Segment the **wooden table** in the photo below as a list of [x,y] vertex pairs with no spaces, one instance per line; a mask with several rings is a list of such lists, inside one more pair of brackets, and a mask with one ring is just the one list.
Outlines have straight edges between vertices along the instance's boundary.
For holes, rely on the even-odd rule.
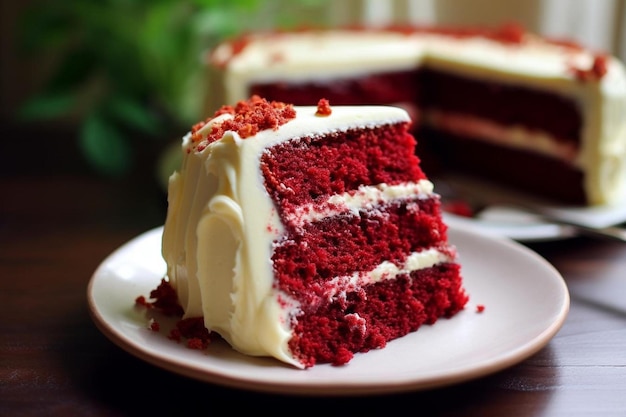
[[[0,188],[0,416],[71,416],[202,415],[251,407],[271,414],[277,411],[323,413],[338,409],[350,415],[385,413],[406,410],[413,415],[444,416],[626,416],[626,244],[577,238],[529,245],[561,271],[570,289],[571,307],[567,320],[560,331],[545,348],[524,362],[490,376],[446,388],[398,394],[352,398],[297,397],[240,391],[192,380],[147,364],[120,349],[99,332],[90,318],[86,298],[87,283],[98,264],[115,249],[140,233],[163,223],[166,201],[162,191],[151,181],[105,180],[65,168],[49,175],[48,170],[13,165],[3,169]],[[6,148],[1,162],[12,165]]]

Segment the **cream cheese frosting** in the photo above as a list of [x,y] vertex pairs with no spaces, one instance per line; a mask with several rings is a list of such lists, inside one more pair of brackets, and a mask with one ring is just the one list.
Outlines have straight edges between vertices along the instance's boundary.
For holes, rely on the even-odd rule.
[[249,36],[243,49],[237,49],[233,43],[222,44],[212,52],[210,65],[216,67],[224,95],[220,97],[216,90],[212,95],[223,102],[233,103],[247,97],[252,84],[278,81],[295,83],[353,78],[361,75],[415,68],[422,65],[482,80],[488,80],[552,92],[571,99],[579,105],[583,120],[581,144],[578,149],[562,149],[557,138],[553,138],[544,132],[524,132],[521,127],[487,126],[488,121],[479,121],[476,125],[503,132],[512,139],[506,146],[534,149],[544,154],[567,160],[582,171],[585,177],[583,187],[591,205],[619,203],[626,195],[626,73],[622,63],[610,56],[606,60],[606,73],[600,79],[583,81],[576,77],[573,68],[584,70],[593,67],[595,55],[587,50],[546,41],[531,34],[526,34],[522,43],[505,43],[478,36],[460,37],[424,32],[327,30],[272,34],[260,34]]
[[[289,351],[288,342],[291,337],[290,318],[299,311],[298,303],[275,288],[271,261],[272,251],[285,229],[266,190],[260,169],[260,158],[266,149],[286,141],[296,141],[313,131],[321,135],[356,128],[409,121],[408,113],[399,108],[382,106],[335,107],[329,116],[316,116],[316,107],[295,107],[297,117],[276,129],[265,130],[243,140],[236,132],[227,131],[222,138],[209,144],[200,151],[190,150],[191,133],[182,140],[183,163],[181,169],[170,177],[168,200],[169,207],[163,235],[162,254],[168,266],[168,279],[177,292],[186,317],[204,317],[206,329],[217,332],[237,350],[248,355],[271,356],[297,367],[303,367]],[[433,193],[433,185],[428,179],[417,182],[393,185],[381,184],[360,188],[354,192],[335,195],[319,208],[303,207],[287,220],[295,223],[313,221],[335,212],[356,210],[376,203],[407,199],[426,198]],[[410,254],[401,266],[385,262],[369,272],[333,278],[340,286],[325,293],[328,298],[345,296],[346,291],[377,281],[451,260],[454,255],[450,248],[440,248]],[[207,134],[214,124],[233,116],[222,115],[206,124],[198,133]]]

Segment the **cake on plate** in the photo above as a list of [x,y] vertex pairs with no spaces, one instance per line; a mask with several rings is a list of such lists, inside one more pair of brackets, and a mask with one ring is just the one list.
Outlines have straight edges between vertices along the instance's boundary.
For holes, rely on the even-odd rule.
[[547,39],[526,31],[518,25],[510,24],[494,29],[423,27],[417,28],[304,30],[290,32],[254,33],[221,44],[211,52],[208,62],[211,83],[207,95],[207,108],[213,110],[217,104],[235,102],[256,93],[270,100],[286,101],[298,105],[314,105],[321,96],[335,105],[358,104],[388,104],[405,108],[415,122],[413,133],[418,141],[418,151],[431,178],[450,172],[476,176],[556,203],[588,206],[615,204],[624,200],[626,192],[626,74],[623,64],[612,56],[591,51],[575,43]]
[[254,96],[233,106],[222,106],[213,117],[194,126],[182,141],[183,165],[170,178],[167,215],[163,233],[162,252],[167,265],[167,278],[153,297],[166,299],[174,294],[184,320],[198,324],[209,334],[218,334],[236,350],[247,355],[273,357],[302,370],[323,363],[339,365],[348,363],[355,354],[385,347],[387,343],[443,318],[453,318],[468,302],[455,247],[448,241],[446,225],[442,221],[440,202],[415,153],[416,142],[409,129],[412,120],[404,109],[390,106],[335,106],[322,98],[315,106],[295,106]]

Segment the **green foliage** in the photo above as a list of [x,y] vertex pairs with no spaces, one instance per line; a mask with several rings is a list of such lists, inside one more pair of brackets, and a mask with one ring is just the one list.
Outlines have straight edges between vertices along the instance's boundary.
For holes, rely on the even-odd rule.
[[[258,13],[269,3],[262,0],[67,0],[50,2],[43,0],[33,4],[23,18],[20,49],[32,57],[51,59],[57,64],[44,88],[24,105],[19,115],[26,119],[54,119],[70,114],[78,113],[81,125],[79,131],[81,148],[89,162],[100,172],[107,175],[124,175],[132,165],[132,142],[134,137],[153,136],[164,140],[175,129],[189,126],[201,117],[203,82],[202,54],[209,48],[225,38],[246,30],[259,28]],[[324,0],[306,0],[307,8],[313,3],[322,4]]]
[[131,154],[129,147],[120,131],[116,129],[116,125],[111,123],[99,113],[90,113],[84,120],[80,134],[80,145],[85,155],[97,170],[105,174],[114,176],[124,172],[130,164]]

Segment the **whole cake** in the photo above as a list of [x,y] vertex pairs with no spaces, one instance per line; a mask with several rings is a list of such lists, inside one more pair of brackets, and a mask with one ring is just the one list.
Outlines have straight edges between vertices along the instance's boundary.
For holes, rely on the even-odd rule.
[[195,126],[182,142],[183,165],[170,179],[167,216],[164,228],[162,252],[167,265],[167,283],[174,291],[186,319],[201,318],[205,329],[224,338],[233,348],[245,354],[273,357],[299,368],[308,368],[320,363],[345,364],[357,353],[385,347],[386,343],[443,317],[450,318],[463,309],[469,299],[464,289],[455,247],[448,242],[446,225],[442,222],[440,203],[415,154],[415,139],[409,131],[410,119],[405,110],[389,106],[332,106],[322,98],[316,106],[293,106],[256,97],[220,108],[212,118]]
[[214,109],[217,103],[232,103],[255,94],[274,100],[287,101],[296,105],[314,105],[320,96],[335,104],[391,104],[405,108],[415,121],[413,134],[418,138],[418,152],[424,159],[424,168],[431,177],[450,172],[474,175],[560,204],[603,205],[620,203],[626,195],[626,74],[623,64],[613,57],[595,53],[573,43],[549,40],[523,30],[519,25],[510,24],[494,30],[467,28],[456,29],[430,28],[327,30],[251,34],[219,45],[210,55],[211,86],[208,95],[207,109]]

